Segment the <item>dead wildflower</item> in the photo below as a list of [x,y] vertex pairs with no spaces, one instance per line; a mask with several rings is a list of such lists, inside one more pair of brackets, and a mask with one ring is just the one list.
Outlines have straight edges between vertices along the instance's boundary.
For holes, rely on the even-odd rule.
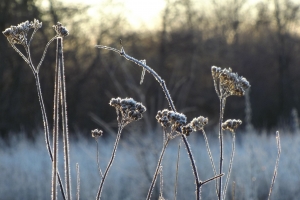
[[182,133],[186,135],[187,136],[188,136],[194,131],[202,130],[204,126],[208,123],[208,118],[202,117],[204,116],[199,116],[198,118],[194,118],[191,122],[186,125],[182,127]]
[[187,136],[191,135],[189,134],[193,132],[193,129],[190,123],[188,124],[187,125],[182,127],[182,134],[186,135]]
[[103,131],[101,130],[95,129],[91,131],[92,135],[92,137],[97,138],[103,135]]
[[233,119],[230,119],[226,120],[226,121],[222,123],[222,129],[224,130],[228,130],[232,132],[234,132],[238,127],[238,126],[242,124],[242,121],[240,120]]
[[34,29],[34,31],[36,31],[40,28],[42,27],[42,22],[37,21],[39,20],[34,19],[34,21],[29,22],[28,20],[19,24],[16,26],[12,26],[9,28],[5,29],[2,33],[7,37],[8,41],[14,44],[20,44],[24,46],[28,45],[27,39],[27,35],[30,29]]
[[238,74],[232,72],[231,68],[227,69],[226,68],[222,70],[220,67],[212,66],[211,71],[212,71],[212,75],[214,82],[216,91],[219,96],[220,97],[225,98],[232,95],[242,96],[244,95],[246,90],[250,87],[250,85],[246,78],[242,77],[243,76],[238,76]]
[[172,126],[172,130],[175,130],[180,132],[180,127],[186,124],[186,117],[184,114],[172,111],[170,111],[166,109],[162,110],[164,111],[158,111],[157,115],[156,116],[157,121],[165,128]]
[[136,121],[142,118],[142,112],[143,114],[146,110],[146,107],[141,103],[137,102],[131,98],[128,98],[122,99],[118,97],[119,98],[112,98],[109,104],[117,109],[117,113],[121,113],[122,119],[124,122],[128,123],[132,121]]
[[193,131],[202,130],[204,126],[208,123],[208,118],[202,117],[204,116],[199,116],[198,118],[194,118],[191,122],[191,126],[193,129]]
[[62,25],[60,22],[57,22],[57,25],[54,25],[52,26],[53,28],[56,32],[59,37],[64,37],[69,35],[69,31],[63,26]]
[[168,114],[169,110],[165,109],[161,111],[158,111],[157,115],[156,116],[157,121],[161,124],[162,127],[166,128],[171,126],[171,123],[168,117]]

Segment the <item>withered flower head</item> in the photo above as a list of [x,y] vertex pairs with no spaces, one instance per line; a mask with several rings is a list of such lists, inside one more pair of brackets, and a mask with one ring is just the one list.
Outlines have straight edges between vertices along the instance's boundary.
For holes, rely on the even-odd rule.
[[162,111],[158,111],[157,115],[156,116],[157,121],[161,124],[164,128],[172,126],[172,127],[174,130],[178,130],[179,127],[186,124],[186,117],[184,114],[172,111],[165,109]]
[[3,33],[5,37],[6,36],[8,40],[15,44],[27,45],[27,35],[30,29],[32,29],[32,28],[36,30],[42,27],[42,22],[41,24],[38,20],[34,19],[34,21],[29,22],[28,20],[19,24],[16,26],[12,26],[1,33]]
[[92,137],[96,138],[102,136],[103,135],[103,131],[101,130],[95,129],[91,131],[92,135]]
[[146,110],[146,107],[141,103],[137,102],[131,98],[128,98],[122,99],[118,97],[119,98],[112,98],[109,104],[117,109],[118,112],[120,112],[124,120],[128,122],[131,121],[136,121],[142,118],[142,112],[143,114]]
[[240,120],[233,119],[230,119],[226,120],[226,121],[222,123],[222,129],[224,130],[228,130],[232,132],[234,132],[238,127],[238,126],[242,124],[242,121]]
[[59,22],[57,22],[57,25],[54,25],[52,26],[55,31],[56,31],[57,35],[61,37],[65,37],[65,36],[69,35],[69,33],[67,29],[65,28],[67,27],[61,26],[63,25]]
[[198,118],[194,118],[190,123],[192,128],[193,128],[193,131],[195,131],[203,129],[203,128],[208,122],[208,118],[202,117],[204,116],[199,116]]
[[246,78],[242,77],[243,76],[238,76],[238,74],[232,72],[231,68],[227,69],[226,68],[222,70],[220,67],[213,66],[211,69],[212,73],[212,75],[215,85],[216,92],[223,97],[227,97],[231,95],[243,96],[244,95],[246,90],[250,87],[250,85]]

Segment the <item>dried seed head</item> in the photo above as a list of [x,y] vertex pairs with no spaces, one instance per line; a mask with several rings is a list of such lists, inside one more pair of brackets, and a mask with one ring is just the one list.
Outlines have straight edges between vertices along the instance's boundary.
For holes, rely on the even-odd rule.
[[250,86],[250,85],[246,78],[238,76],[238,74],[232,72],[231,68],[221,70],[221,68],[214,66],[212,66],[211,71],[212,69],[212,74],[215,84],[215,88],[218,94],[219,94],[223,97],[227,97],[231,95],[243,96],[245,94],[245,90],[247,90]]
[[103,131],[101,130],[95,129],[91,131],[92,135],[92,137],[96,138],[102,136],[103,135]]
[[124,120],[128,121],[126,122],[132,121],[136,121],[142,118],[142,112],[143,114],[146,110],[146,107],[142,105],[142,103],[137,102],[131,98],[128,98],[122,99],[118,97],[119,98],[113,98],[111,99],[109,104],[117,109],[121,114]]
[[202,130],[204,126],[208,123],[208,118],[202,117],[204,116],[199,116],[198,118],[194,118],[190,123],[192,128],[193,128],[193,131]]
[[193,132],[193,129],[190,123],[184,126],[182,126],[182,134],[185,134],[187,136],[191,135],[189,134]]
[[42,27],[42,23],[39,23],[39,21],[35,19],[34,18],[34,22],[29,22],[28,20],[19,24],[16,26],[12,26],[4,31],[2,33],[6,36],[8,40],[15,44],[18,44],[27,45],[27,37],[28,31],[32,28],[36,30]]
[[52,26],[53,28],[56,32],[59,37],[64,37],[68,35],[69,35],[69,33],[67,29],[65,28],[67,27],[61,26],[63,25],[59,22],[57,22],[57,25],[54,25]]
[[162,111],[158,111],[157,115],[156,116],[157,121],[161,124],[162,127],[166,128],[171,126],[171,122],[168,117],[168,114],[169,110],[165,109]]
[[222,123],[222,129],[224,130],[228,130],[232,132],[234,132],[238,127],[238,126],[242,124],[242,121],[240,120],[233,119],[230,119],[226,120],[226,121]]
[[172,124],[172,128],[175,130],[178,130],[180,126],[185,125],[186,123],[186,117],[184,114],[175,112],[174,111],[170,111],[166,109],[162,110],[164,111],[158,111],[157,115],[156,116],[157,121],[164,127],[170,127]]

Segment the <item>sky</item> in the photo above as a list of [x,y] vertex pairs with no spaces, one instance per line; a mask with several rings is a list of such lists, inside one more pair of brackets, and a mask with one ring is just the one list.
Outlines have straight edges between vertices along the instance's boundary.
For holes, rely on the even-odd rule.
[[[132,26],[137,28],[138,27],[143,24],[146,27],[150,29],[158,25],[160,15],[162,11],[165,6],[165,1],[163,0],[115,0],[113,1],[117,4],[122,5],[123,3],[127,19]],[[89,12],[92,15],[94,15],[102,4],[106,2],[108,0],[83,0],[85,1],[79,0],[66,0],[63,2],[78,3],[83,3],[83,2],[89,5],[93,5]]]

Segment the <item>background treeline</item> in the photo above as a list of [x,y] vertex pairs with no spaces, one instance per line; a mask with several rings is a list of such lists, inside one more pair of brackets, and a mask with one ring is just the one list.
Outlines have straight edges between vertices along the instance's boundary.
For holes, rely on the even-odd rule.
[[[167,107],[167,103],[158,83],[147,72],[143,84],[139,85],[142,69],[111,52],[94,48],[95,43],[120,48],[120,38],[127,54],[139,59],[146,59],[147,64],[156,70],[166,82],[178,110],[185,113],[189,119],[201,115],[209,117],[210,128],[218,121],[218,101],[211,76],[211,66],[230,67],[241,75],[246,77],[252,85],[250,95],[252,111],[252,123],[256,129],[272,128],[278,125],[288,125],[291,121],[291,109],[300,110],[300,37],[299,33],[300,3],[296,1],[282,0],[262,1],[251,5],[245,0],[211,0],[209,6],[198,1],[186,0],[166,0],[166,6],[160,15],[160,25],[151,31],[143,27],[139,29],[132,28],[126,18],[126,12],[121,5],[111,0],[99,5],[99,11],[95,17],[87,16],[88,6],[69,4],[54,0],[0,0],[0,30],[3,31],[11,25],[36,18],[43,22],[43,28],[38,31],[31,46],[34,64],[38,63],[45,45],[54,35],[52,25],[59,21],[69,29],[70,35],[64,39],[64,52],[66,73],[69,125],[71,130],[90,130],[98,126],[92,116],[96,116],[109,126],[115,126],[110,123],[115,117],[115,111],[108,104],[111,97],[131,97],[142,102],[148,109],[145,119],[147,129],[154,127],[156,111]],[[17,132],[24,130],[30,134],[34,133],[36,128],[42,127],[42,120],[32,72],[26,64],[10,46],[3,34],[0,38],[0,133],[3,137],[12,131]],[[55,41],[50,47],[41,70],[41,84],[47,111],[50,119],[53,105],[53,87],[55,56]],[[230,97],[226,107],[229,111],[225,117],[245,119],[245,102],[237,97]]]

